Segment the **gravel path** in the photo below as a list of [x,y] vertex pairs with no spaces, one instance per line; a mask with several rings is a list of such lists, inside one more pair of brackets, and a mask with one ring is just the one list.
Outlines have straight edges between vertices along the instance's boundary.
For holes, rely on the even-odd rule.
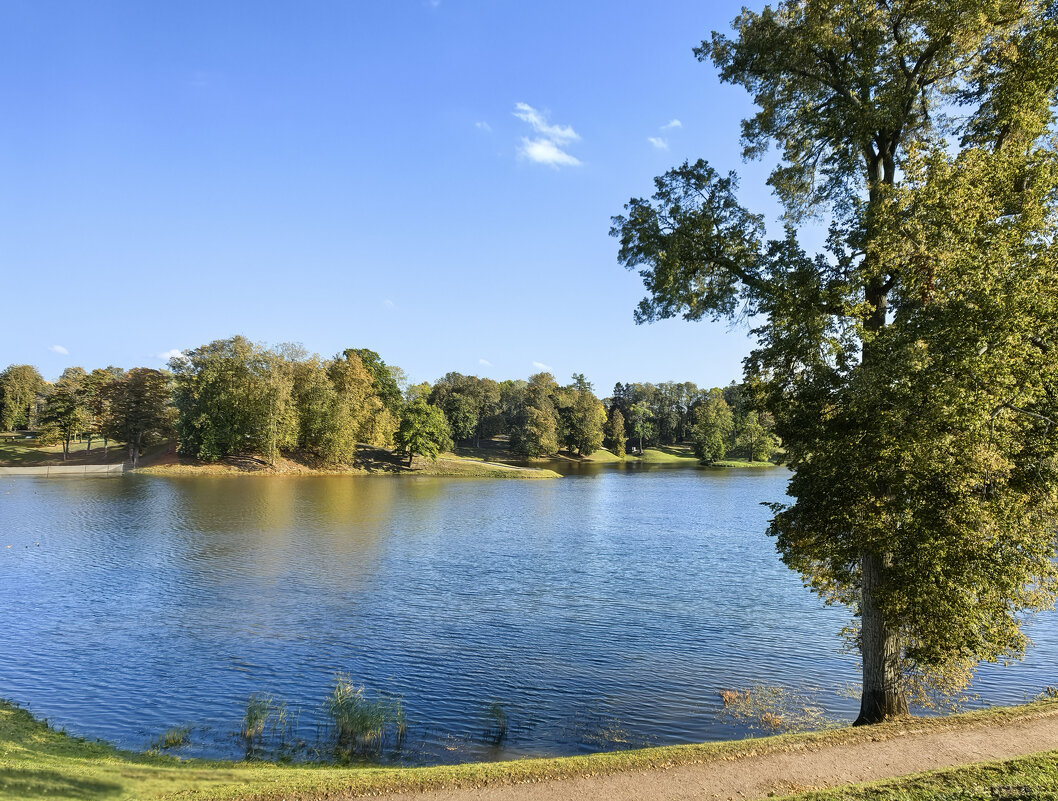
[[[844,784],[877,780],[980,761],[1008,759],[1035,752],[1058,749],[1058,711],[1028,719],[953,728],[910,732],[881,740],[838,745],[822,745],[814,749],[744,757],[643,772],[638,771],[475,789],[448,789],[413,794],[427,801],[628,801],[643,799],[660,801],[764,798],[770,793],[778,795]],[[395,801],[407,801],[409,794],[378,796]]]

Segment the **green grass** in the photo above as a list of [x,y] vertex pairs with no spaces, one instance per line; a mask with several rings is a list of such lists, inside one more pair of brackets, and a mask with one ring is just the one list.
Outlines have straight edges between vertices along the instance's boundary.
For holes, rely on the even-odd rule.
[[774,463],[769,461],[752,461],[737,459],[730,459],[728,460],[718,460],[708,465],[709,467],[724,468],[770,468],[778,466]]
[[845,786],[822,791],[816,791],[785,797],[790,801],[913,801],[995,801],[1002,799],[1025,801],[1058,801],[1058,750],[1001,762],[983,763],[967,767],[934,771],[886,781]]
[[697,458],[689,446],[659,446],[652,448],[645,448],[640,460],[647,463],[659,463],[698,462]]
[[124,460],[127,452],[123,445],[110,440],[106,461],[103,457],[103,440],[95,437],[92,442],[93,446],[91,453],[85,453],[87,442],[70,442],[70,461],[63,462],[61,445],[39,446],[36,440],[27,440],[7,434],[0,435],[0,466],[32,467],[30,466],[118,463]]
[[617,456],[610,451],[605,449],[601,449],[586,457],[582,461],[601,463],[619,463],[630,460],[635,459],[635,457],[627,456],[623,458]]
[[[1004,720],[1015,720],[1058,709],[1058,702],[1048,701],[1017,707],[984,710],[947,718],[901,721],[858,729],[846,728],[737,741],[666,747],[552,759],[537,759],[419,768],[336,767],[327,765],[286,766],[259,762],[212,762],[124,752],[104,743],[81,740],[50,729],[23,710],[0,701],[0,801],[41,801],[52,798],[109,801],[193,798],[202,801],[265,799],[316,799],[357,794],[368,795],[389,792],[414,792],[445,787],[478,787],[602,773],[648,770],[756,754],[794,752],[828,745],[891,738],[911,728],[932,730]],[[1039,782],[1054,776],[1053,755],[1015,760],[992,770],[978,767],[921,776],[855,790],[875,795],[856,795],[844,790],[810,796],[815,799],[941,799],[933,790],[955,775],[969,787],[999,777],[1007,784]],[[911,787],[904,795],[887,788]]]

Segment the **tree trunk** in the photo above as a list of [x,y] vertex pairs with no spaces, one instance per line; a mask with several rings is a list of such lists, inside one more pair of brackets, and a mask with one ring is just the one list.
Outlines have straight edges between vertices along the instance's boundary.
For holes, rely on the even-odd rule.
[[908,714],[907,699],[902,689],[900,663],[901,659],[899,637],[897,630],[887,625],[875,600],[875,590],[882,584],[886,561],[875,554],[865,552],[861,559],[862,573],[861,596],[861,651],[863,666],[863,681],[860,713],[854,724],[858,726],[876,723],[894,717]]
[[108,438],[104,437],[104,443],[103,448],[104,452],[103,454],[104,462],[107,458],[108,454]]
[[130,442],[128,445],[128,460],[134,467],[136,462],[136,445]]

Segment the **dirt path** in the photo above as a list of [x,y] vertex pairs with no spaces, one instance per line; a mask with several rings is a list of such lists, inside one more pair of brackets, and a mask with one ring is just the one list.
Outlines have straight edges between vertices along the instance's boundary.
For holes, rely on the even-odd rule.
[[[877,780],[979,761],[1006,759],[1035,752],[1058,749],[1058,712],[1023,720],[907,733],[884,740],[819,746],[812,750],[748,756],[730,760],[678,766],[662,770],[629,772],[478,789],[454,789],[415,794],[429,801],[625,801],[648,799],[660,801],[764,798],[770,793],[779,795],[851,783]],[[408,800],[409,795],[382,795],[380,798]]]

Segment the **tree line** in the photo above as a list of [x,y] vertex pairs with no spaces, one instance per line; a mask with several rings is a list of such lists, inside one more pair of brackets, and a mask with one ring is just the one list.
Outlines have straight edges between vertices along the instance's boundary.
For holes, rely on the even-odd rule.
[[53,385],[45,381],[33,365],[12,365],[0,374],[0,425],[4,430],[35,429],[43,442],[61,443],[67,459],[74,438],[101,439],[105,450],[112,439],[126,444],[129,461],[136,463],[146,446],[176,437],[179,453],[209,462],[232,456],[251,456],[271,464],[286,455],[300,454],[325,467],[354,462],[358,447],[394,448],[411,459],[416,455],[435,457],[458,442],[478,446],[483,440],[505,434],[511,451],[527,458],[555,456],[562,450],[585,458],[605,445],[622,458],[630,441],[633,449],[690,441],[702,461],[711,462],[736,452],[750,459],[768,458],[778,445],[768,416],[758,414],[741,385],[702,390],[692,383],[617,383],[612,396],[601,400],[583,374],[576,374],[563,386],[547,371],[523,379],[498,381],[450,372],[435,382],[408,386],[402,369],[386,363],[374,350],[350,348],[328,360],[289,343],[270,348],[237,335],[190,350],[171,360],[167,370],[69,367]]

